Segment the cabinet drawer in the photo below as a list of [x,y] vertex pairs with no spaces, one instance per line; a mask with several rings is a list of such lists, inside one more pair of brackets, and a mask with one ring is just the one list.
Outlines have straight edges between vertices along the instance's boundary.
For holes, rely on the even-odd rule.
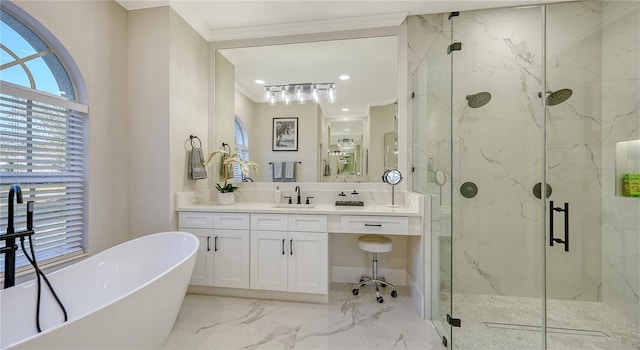
[[286,231],[287,231],[288,227],[288,222],[287,215],[275,214],[251,214],[251,229],[254,230]]
[[216,229],[250,229],[250,215],[247,213],[215,213],[213,220],[213,227]]
[[288,226],[289,231],[316,232],[327,232],[327,217],[324,215],[289,215]]
[[214,213],[208,213],[186,212],[180,212],[179,217],[179,227],[190,228],[213,228],[214,217]]
[[341,216],[341,232],[368,233],[397,234],[401,234],[403,235],[408,234],[408,217],[371,216]]

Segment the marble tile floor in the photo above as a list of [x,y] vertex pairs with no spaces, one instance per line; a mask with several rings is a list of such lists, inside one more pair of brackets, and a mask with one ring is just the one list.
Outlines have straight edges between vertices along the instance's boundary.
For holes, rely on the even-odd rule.
[[444,350],[440,337],[430,321],[421,319],[410,307],[410,301],[403,289],[398,288],[399,298],[392,298],[386,290],[383,295],[386,302],[377,304],[372,288],[361,289],[359,296],[352,296],[350,284],[334,284],[331,289],[328,304],[319,304],[249,299],[190,294],[186,296],[174,327],[163,349],[415,349]]
[[[462,319],[462,327],[453,329],[453,348],[458,350],[495,349],[542,349],[542,333],[540,328],[542,316],[542,303],[540,299],[531,298],[462,294],[454,294],[454,316]],[[560,300],[549,300],[547,306],[549,311],[547,320],[549,329],[547,349],[588,350],[640,350],[640,324],[631,320],[603,303],[595,302]]]

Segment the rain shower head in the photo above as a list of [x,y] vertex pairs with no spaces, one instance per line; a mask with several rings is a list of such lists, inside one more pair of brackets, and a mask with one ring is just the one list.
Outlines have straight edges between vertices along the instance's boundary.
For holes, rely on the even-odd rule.
[[480,92],[475,94],[466,96],[466,100],[468,101],[468,106],[471,108],[478,108],[483,106],[487,104],[491,99],[491,94],[488,92]]
[[[549,106],[554,106],[564,102],[568,100],[572,95],[572,90],[570,89],[564,88],[566,89],[561,89],[554,92],[546,92],[549,94],[546,98],[546,105]],[[542,93],[538,93],[538,97],[542,98]]]

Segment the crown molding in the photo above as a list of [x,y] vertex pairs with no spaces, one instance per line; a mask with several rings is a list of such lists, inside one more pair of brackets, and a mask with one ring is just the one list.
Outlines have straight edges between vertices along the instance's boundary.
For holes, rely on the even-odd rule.
[[247,27],[213,30],[209,31],[208,41],[211,42],[236,40],[299,35],[363,29],[397,26],[401,24],[407,16],[409,12],[400,12],[388,14],[340,18],[333,19],[301,22]]
[[114,0],[118,3],[124,8],[129,11],[143,9],[167,6],[171,5],[169,0]]

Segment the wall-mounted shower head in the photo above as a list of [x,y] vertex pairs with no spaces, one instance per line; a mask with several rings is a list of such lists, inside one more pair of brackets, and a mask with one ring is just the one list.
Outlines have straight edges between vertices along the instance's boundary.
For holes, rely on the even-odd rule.
[[468,106],[471,108],[478,108],[483,106],[487,104],[491,99],[491,94],[488,92],[480,92],[475,94],[466,96],[466,100],[468,101]]
[[[554,92],[549,91],[546,93],[550,94],[546,97],[546,105],[549,106],[554,106],[564,102],[568,100],[572,95],[572,90],[570,89],[564,88],[566,89],[561,89]],[[542,98],[542,93],[539,93],[537,97]]]

